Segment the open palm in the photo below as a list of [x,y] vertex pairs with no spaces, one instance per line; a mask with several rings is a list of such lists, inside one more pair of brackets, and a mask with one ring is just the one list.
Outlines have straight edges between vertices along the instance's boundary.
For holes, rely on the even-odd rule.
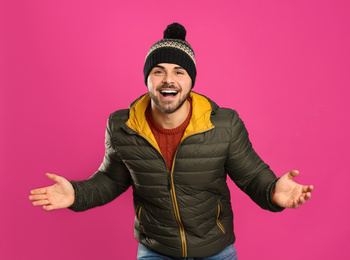
[[54,185],[46,187],[35,189],[30,191],[29,199],[33,201],[33,206],[43,206],[43,209],[48,210],[52,210],[57,209],[66,208],[70,206],[74,203],[75,195],[74,189],[70,182],[64,178],[60,176],[54,174],[46,173],[46,177],[56,182]]
[[275,187],[275,191],[273,197],[274,202],[278,204],[279,206],[287,208],[298,208],[299,205],[303,205],[307,200],[311,198],[311,193],[314,188],[312,185],[308,186],[300,185],[292,180],[299,175],[299,171],[294,170],[282,176],[277,182]]

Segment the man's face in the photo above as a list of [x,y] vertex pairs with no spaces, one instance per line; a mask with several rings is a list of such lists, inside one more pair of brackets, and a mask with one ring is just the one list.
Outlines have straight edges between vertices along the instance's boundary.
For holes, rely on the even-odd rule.
[[155,104],[158,109],[164,113],[170,114],[178,110],[182,106],[189,96],[192,86],[192,81],[186,70],[180,66],[176,64],[165,63],[161,63],[154,67],[151,71],[148,77],[147,84],[149,93],[152,100]]

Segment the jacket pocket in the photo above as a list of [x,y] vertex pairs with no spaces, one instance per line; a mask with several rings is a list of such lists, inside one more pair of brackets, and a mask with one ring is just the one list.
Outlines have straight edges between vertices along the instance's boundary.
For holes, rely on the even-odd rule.
[[137,210],[137,217],[143,233],[146,234],[146,232],[143,224],[142,223],[141,216],[142,208],[143,210],[142,206],[139,206]]
[[218,204],[218,211],[216,221],[217,225],[221,230],[223,233],[224,234],[225,234],[225,230],[220,221],[221,216],[222,212],[222,208],[221,204]]

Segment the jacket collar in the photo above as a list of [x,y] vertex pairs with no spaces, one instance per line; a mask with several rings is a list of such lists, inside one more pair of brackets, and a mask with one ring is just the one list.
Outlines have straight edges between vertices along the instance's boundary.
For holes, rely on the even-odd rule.
[[[184,133],[184,135],[181,141],[191,135],[207,131],[215,127],[214,126],[210,119],[211,114],[215,112],[218,108],[216,104],[209,99],[202,95],[198,94],[194,92],[190,92],[190,97],[192,100],[192,116],[190,121]],[[142,136],[150,142],[154,146],[159,150],[160,150],[158,145],[148,124],[146,120],[145,113],[151,99],[148,93],[140,97],[130,105],[129,114],[129,118],[126,124],[129,128],[133,130]]]

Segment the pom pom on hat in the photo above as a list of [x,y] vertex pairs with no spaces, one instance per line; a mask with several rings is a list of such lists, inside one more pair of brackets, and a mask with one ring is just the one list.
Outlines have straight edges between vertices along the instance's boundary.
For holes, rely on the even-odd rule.
[[186,29],[181,24],[177,23],[173,23],[173,24],[168,25],[164,32],[164,39],[179,39],[185,41],[186,35]]

